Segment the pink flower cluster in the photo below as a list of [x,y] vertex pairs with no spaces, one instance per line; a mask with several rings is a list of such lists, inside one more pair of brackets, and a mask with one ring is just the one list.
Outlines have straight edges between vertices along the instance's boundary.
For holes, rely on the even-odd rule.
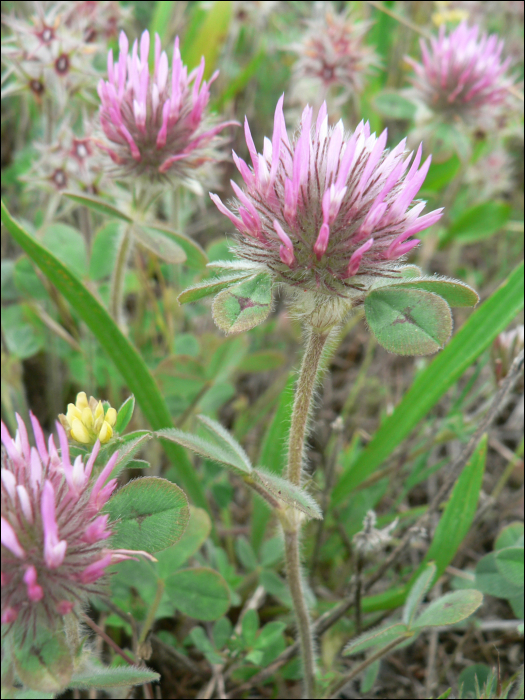
[[210,125],[204,112],[210,96],[209,87],[219,73],[214,73],[209,82],[203,81],[205,65],[203,57],[199,66],[189,74],[181,59],[178,36],[175,40],[171,73],[166,52],[162,50],[159,36],[155,35],[154,66],[152,75],[149,69],[150,38],[148,31],[144,31],[139,44],[135,41],[130,53],[128,39],[124,32],[120,33],[119,43],[120,51],[118,61],[114,63],[112,51],[109,52],[107,65],[108,81],[99,81],[98,92],[101,101],[100,123],[109,143],[99,144],[120,168],[120,175],[131,176],[144,175],[153,180],[167,174],[182,177],[214,157],[207,148],[220,131],[236,121]]
[[413,236],[435,223],[441,216],[441,208],[420,217],[426,203],[414,201],[430,166],[430,156],[420,168],[422,153],[421,144],[414,158],[405,151],[406,138],[390,151],[386,149],[387,130],[378,137],[370,132],[369,124],[361,122],[352,135],[346,135],[341,121],[331,128],[328,124],[326,104],[321,107],[315,124],[312,128],[312,109],[307,106],[303,112],[299,136],[292,142],[288,139],[281,96],[276,109],[272,141],[265,139],[263,154],[256,151],[247,121],[245,125],[246,140],[252,163],[251,168],[234,153],[233,157],[245,184],[244,190],[231,181],[237,199],[231,212],[214,193],[210,195],[218,209],[228,217],[239,233],[236,253],[242,258],[265,265],[277,279],[300,288],[343,296],[352,296],[368,287],[378,277],[397,277],[397,261],[419,243]]
[[422,65],[409,57],[405,59],[413,66],[416,76],[413,82],[422,98],[432,110],[448,117],[458,117],[467,120],[478,120],[483,117],[484,108],[492,108],[503,105],[508,97],[508,89],[513,83],[512,79],[505,75],[510,63],[510,57],[502,62],[501,57],[504,44],[495,34],[488,36],[485,32],[480,38],[478,26],[470,27],[464,22],[447,35],[444,24],[440,27],[439,36],[430,40],[430,47],[421,39]]
[[114,491],[117,482],[114,478],[107,481],[119,455],[115,452],[96,479],[90,479],[100,445],[97,441],[85,467],[80,456],[71,463],[65,430],[57,423],[61,452],[57,450],[52,435],[46,444],[43,432],[36,418],[30,414],[36,446],[31,448],[25,423],[17,414],[18,429],[15,439],[11,437],[5,425],[1,423],[2,457],[1,480],[1,533],[2,555],[1,571],[2,589],[1,624],[21,623],[25,630],[33,630],[40,619],[49,626],[59,617],[71,612],[76,605],[85,601],[87,596],[100,590],[97,584],[108,565],[130,557],[131,552],[106,548],[103,544],[112,534],[107,515],[99,513]]

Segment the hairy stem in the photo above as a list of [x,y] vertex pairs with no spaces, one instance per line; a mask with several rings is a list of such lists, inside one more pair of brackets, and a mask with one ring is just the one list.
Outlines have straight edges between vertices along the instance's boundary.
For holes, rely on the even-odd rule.
[[302,468],[305,442],[307,435],[307,427],[313,393],[315,386],[321,357],[329,332],[320,333],[311,328],[305,350],[296,391],[291,423],[289,440],[288,463],[286,478],[292,483],[298,486],[301,484]]
[[123,317],[122,312],[123,298],[124,282],[127,264],[132,245],[132,241],[131,224],[124,231],[120,239],[117,251],[117,255],[111,280],[110,303],[110,314],[119,326],[123,325]]
[[[307,433],[309,415],[323,350],[330,332],[326,331],[321,333],[312,328],[309,333],[296,390],[289,439],[287,480],[299,487],[301,483],[304,449]],[[281,518],[284,532],[286,570],[296,619],[303,666],[304,678],[303,698],[315,698],[314,682],[315,666],[313,639],[310,618],[304,595],[304,589],[301,572],[299,547],[300,519],[294,516]]]
[[296,530],[291,532],[284,532],[285,556],[288,582],[293,602],[303,666],[303,698],[315,698],[315,674],[314,645],[310,618],[305,599],[300,563],[299,542],[299,532]]

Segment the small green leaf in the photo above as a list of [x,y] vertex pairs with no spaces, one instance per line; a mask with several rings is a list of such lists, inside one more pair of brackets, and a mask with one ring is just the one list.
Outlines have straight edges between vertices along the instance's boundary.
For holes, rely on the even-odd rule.
[[452,240],[462,243],[472,243],[489,237],[502,228],[509,219],[512,209],[511,205],[505,203],[494,201],[489,201],[476,205],[465,211],[452,223],[442,240],[443,244]]
[[205,266],[208,261],[207,255],[198,243],[188,236],[169,227],[157,221],[153,221],[141,225],[148,233],[156,231],[162,232],[165,236],[172,240],[183,249],[187,257],[186,266],[195,269],[199,269]]
[[124,431],[132,417],[134,411],[135,405],[135,399],[133,393],[125,400],[118,410],[116,423],[114,428],[115,432],[120,434]]
[[78,672],[73,675],[69,684],[69,688],[86,689],[97,688],[102,689],[108,687],[131,686],[154,682],[160,680],[160,675],[157,673],[145,668],[139,668],[132,666],[121,666],[110,668],[92,665],[92,667]]
[[359,653],[371,647],[380,646],[384,646],[392,642],[397,639],[407,638],[413,635],[404,623],[397,623],[395,624],[389,624],[368,630],[349,643],[344,649],[343,654],[348,655]]
[[261,273],[255,276],[219,293],[214,300],[212,307],[213,318],[217,326],[226,333],[234,333],[248,330],[262,323],[268,316],[271,310],[272,302],[272,279],[268,273]]
[[213,438],[218,445],[227,451],[230,450],[236,454],[239,459],[244,465],[247,472],[252,470],[251,462],[248,456],[242,447],[228,431],[222,427],[220,423],[208,417],[201,414],[196,417]]
[[246,647],[250,647],[253,646],[259,626],[259,617],[257,611],[253,609],[248,609],[242,618],[241,626],[242,636]]
[[470,287],[464,283],[459,281],[442,277],[423,277],[413,280],[408,280],[393,284],[389,289],[404,289],[408,288],[419,289],[431,292],[443,298],[448,303],[450,307],[473,307],[479,302],[479,295]]
[[317,503],[313,498],[306,490],[291,483],[287,480],[259,467],[253,471],[251,477],[245,480],[250,484],[250,478],[252,478],[265,489],[276,498],[304,513],[311,518],[318,519],[323,519],[322,511]]
[[254,644],[254,648],[261,650],[274,645],[282,635],[286,627],[286,623],[278,621],[274,621],[266,624],[259,632]]
[[212,635],[213,641],[216,649],[220,650],[225,647],[232,635],[233,627],[231,622],[228,617],[222,617],[217,620],[213,626]]
[[238,559],[246,571],[254,571],[257,567],[258,564],[256,556],[250,544],[246,538],[241,536],[236,538],[235,543],[235,549]]
[[190,506],[190,517],[186,528],[183,534],[177,543],[161,552],[156,555],[157,560],[156,569],[160,578],[166,579],[172,574],[200,549],[210,534],[211,528],[211,521],[207,512],[203,509]]
[[241,272],[225,275],[218,278],[207,279],[184,290],[178,297],[179,304],[192,303],[206,297],[217,293],[230,287],[238,282],[251,276],[251,273]]
[[174,428],[161,430],[157,432],[158,437],[175,442],[193,451],[199,455],[217,462],[226,466],[231,467],[245,474],[251,472],[251,466],[235,451],[225,441],[220,445],[204,438]]
[[496,562],[496,552],[491,552],[480,559],[476,566],[475,573],[475,584],[476,588],[484,593],[500,598],[507,599],[517,598],[519,596],[523,597],[523,588],[514,584],[509,581],[501,574]]
[[412,629],[434,626],[453,625],[465,619],[474,613],[480,606],[483,600],[483,596],[478,590],[461,590],[446,594],[429,604],[413,624]]
[[219,573],[209,568],[193,568],[180,570],[167,578],[165,583],[167,595],[175,607],[185,614],[199,620],[216,620],[227,612],[230,605],[230,597],[228,585]]
[[410,627],[419,606],[432,584],[436,571],[436,566],[432,563],[428,563],[423,571],[412,586],[409,593],[403,610],[402,621],[409,627]]
[[117,218],[128,222],[132,221],[131,217],[123,212],[113,205],[98,197],[64,190],[62,194],[73,201],[85,206],[92,210],[103,214],[108,217]]
[[420,355],[431,354],[442,348],[450,337],[452,329],[452,320],[448,304],[440,297],[433,293],[416,289],[382,288],[371,292],[365,299],[365,312],[367,321],[378,342],[389,351],[404,355]]
[[497,550],[508,547],[523,546],[524,538],[524,522],[514,522],[502,529],[497,538],[494,544],[494,549]]
[[144,227],[135,223],[132,230],[135,240],[156,256],[169,263],[182,263],[186,261],[186,254],[182,248],[175,242],[166,236],[154,229]]
[[176,484],[157,477],[143,477],[128,483],[113,496],[104,507],[104,511],[110,515],[110,521],[116,521],[112,526],[114,533],[112,540],[112,548],[122,548],[154,552],[162,550],[177,542],[183,533],[189,518],[189,509],[186,495]]
[[217,653],[202,627],[196,626],[190,632],[189,637],[195,646],[206,658],[210,664],[214,665],[223,663],[223,658]]
[[509,547],[496,551],[495,556],[496,566],[504,578],[512,584],[518,586],[523,590],[524,584],[524,546],[519,547]]

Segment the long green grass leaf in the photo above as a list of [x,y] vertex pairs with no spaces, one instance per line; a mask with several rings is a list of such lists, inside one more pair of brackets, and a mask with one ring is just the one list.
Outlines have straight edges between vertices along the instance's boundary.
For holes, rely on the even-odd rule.
[[416,379],[395,410],[383,423],[351,469],[346,473],[336,486],[332,495],[332,505],[336,505],[344,500],[354,488],[371,475],[393,452],[448,390],[512,320],[523,307],[523,262],[515,269],[498,289],[474,312],[448,345]]
[[[1,219],[11,235],[33,261],[64,296],[90,329],[123,377],[129,390],[134,394],[138,404],[154,430],[174,426],[169,411],[156,383],[140,354],[120,330],[101,303],[94,297],[75,275],[35,239],[16,223],[2,202],[1,209]],[[197,505],[208,508],[202,487],[191,463],[184,449],[175,443],[163,442],[164,448],[185,490]]]

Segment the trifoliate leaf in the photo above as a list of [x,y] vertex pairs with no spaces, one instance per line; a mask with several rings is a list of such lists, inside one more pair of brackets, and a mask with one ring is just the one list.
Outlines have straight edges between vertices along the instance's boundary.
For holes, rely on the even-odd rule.
[[269,274],[261,273],[218,294],[213,303],[213,318],[218,327],[227,333],[234,333],[251,329],[264,321],[268,316],[271,310],[272,300],[272,280]]
[[175,442],[210,460],[223,464],[245,474],[251,472],[251,466],[247,457],[244,452],[242,458],[238,451],[234,449],[224,440],[218,443],[217,438],[213,441],[186,432],[175,428],[167,428],[156,432],[158,437]]
[[452,328],[452,319],[449,306],[444,299],[433,293],[417,289],[389,288],[374,289],[365,299],[365,315],[370,328],[380,344],[389,351],[402,355],[424,355],[433,353],[444,347],[451,334]]

